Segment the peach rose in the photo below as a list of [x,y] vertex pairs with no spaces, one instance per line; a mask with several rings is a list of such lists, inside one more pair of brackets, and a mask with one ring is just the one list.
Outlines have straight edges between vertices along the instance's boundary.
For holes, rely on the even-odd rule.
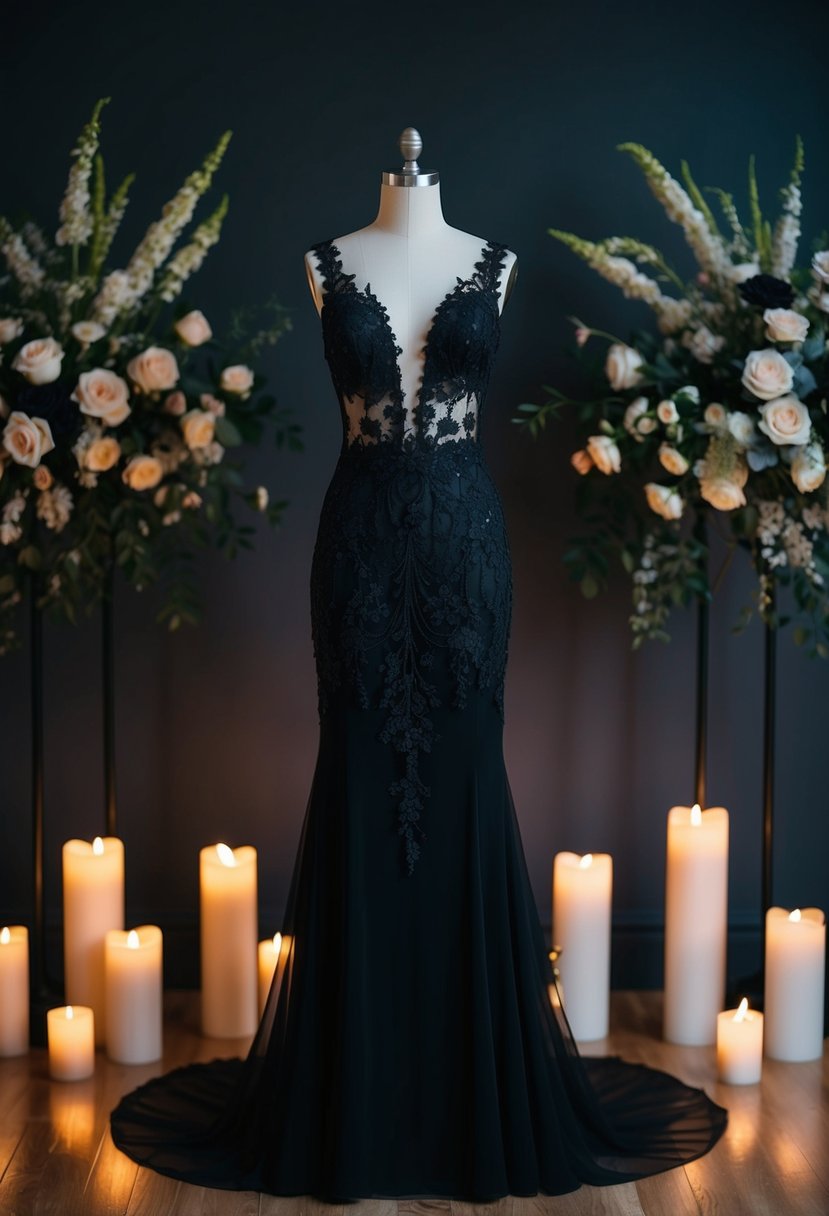
[[661,464],[669,473],[680,476],[684,474],[689,468],[689,463],[686,457],[678,450],[671,445],[666,443],[662,443],[659,448],[658,457]]
[[245,365],[241,364],[224,368],[220,377],[220,386],[222,390],[245,397],[249,396],[254,380],[254,374],[250,368]]
[[120,443],[113,436],[105,436],[93,440],[89,445],[86,451],[84,464],[87,469],[96,472],[106,471],[116,465],[121,453]]
[[158,485],[163,475],[161,463],[153,456],[142,454],[131,457],[122,473],[122,479],[131,488],[138,491],[152,488]]
[[187,412],[181,420],[181,427],[185,442],[190,449],[208,447],[213,440],[215,427],[215,416],[208,411],[194,409]]
[[680,518],[683,512],[684,504],[682,497],[674,487],[664,486],[657,483],[647,483],[644,488],[649,508],[666,520],[675,520]]
[[789,392],[792,386],[794,377],[792,367],[778,351],[773,348],[751,351],[746,359],[742,376],[742,382],[749,391],[762,400],[771,400]]
[[187,346],[196,347],[201,345],[212,337],[212,330],[203,313],[199,310],[193,310],[175,322],[174,329],[179,337]]
[[811,443],[797,450],[791,464],[791,474],[794,484],[801,493],[811,493],[818,489],[825,479],[827,470],[823,450],[819,443]]
[[173,388],[179,379],[179,370],[174,354],[165,348],[151,346],[131,359],[127,365],[127,373],[140,390],[146,393],[151,393]]
[[94,368],[88,372],[81,373],[76,387],[70,397],[79,404],[80,411],[89,416],[98,418],[106,425],[115,426],[121,423],[131,412],[129,401],[129,387],[125,380],[112,371],[102,368]]
[[203,409],[207,410],[217,416],[225,416],[225,403],[220,400],[210,393],[202,393],[200,396],[200,402]]
[[163,407],[164,411],[175,416],[183,415],[186,411],[187,407],[186,396],[181,390],[175,390],[166,397]]
[[595,435],[589,437],[587,443],[587,451],[597,468],[604,474],[618,473],[620,471],[621,457],[618,447],[612,439],[605,435]]
[[23,332],[24,326],[23,321],[17,318],[10,317],[0,318],[0,345],[4,345],[14,340]]
[[3,445],[17,463],[34,468],[39,464],[41,457],[54,448],[54,442],[49,424],[46,420],[38,417],[30,418],[25,412],[14,410],[10,415],[3,432]]
[[17,370],[32,384],[44,384],[56,380],[60,374],[64,351],[55,339],[49,337],[34,339],[24,344],[17,353],[12,363],[12,367]]
[[35,487],[40,490],[44,490],[49,489],[53,482],[53,477],[50,471],[46,465],[40,464],[34,469],[33,480]]
[[758,426],[777,446],[790,444],[801,445],[808,441],[811,431],[811,419],[807,408],[794,394],[788,394],[765,403],[759,410],[761,417]]
[[593,466],[594,462],[588,451],[584,448],[573,453],[570,459],[571,466],[581,475],[586,475]]

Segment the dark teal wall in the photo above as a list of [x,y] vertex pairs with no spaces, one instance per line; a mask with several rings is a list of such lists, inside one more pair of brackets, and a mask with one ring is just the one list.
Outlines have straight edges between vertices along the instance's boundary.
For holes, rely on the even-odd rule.
[[[199,562],[207,605],[203,628],[169,637],[153,626],[157,597],[119,590],[117,659],[120,832],[126,842],[128,922],[160,922],[168,934],[168,982],[194,983],[198,848],[218,838],[259,848],[263,936],[278,927],[316,753],[317,719],[307,588],[318,511],[337,453],[341,430],[302,259],[311,243],[361,227],[376,215],[381,170],[398,167],[397,136],[410,123],[424,136],[423,168],[440,170],[447,222],[517,251],[521,273],[504,317],[502,346],[483,427],[486,448],[508,515],[515,573],[515,603],[507,691],[506,757],[540,912],[548,923],[550,862],[556,849],[610,850],[616,860],[617,983],[658,983],[665,815],[670,804],[692,797],[694,617],[677,616],[672,646],[631,654],[626,585],[587,605],[566,579],[560,556],[573,520],[567,427],[533,445],[509,420],[518,402],[539,398],[541,382],[580,389],[562,352],[572,332],[567,313],[623,335],[650,314],[618,295],[544,232],[551,225],[592,237],[629,233],[661,245],[684,272],[692,266],[683,242],[616,143],[641,141],[675,173],[686,156],[699,182],[732,189],[744,205],[747,156],[756,152],[761,191],[770,209],[789,170],[796,131],[806,140],[804,211],[807,241],[829,223],[826,62],[829,9],[809,3],[656,4],[366,4],[120,4],[41,4],[35,21],[19,4],[6,13],[2,44],[2,211],[29,205],[44,223],[54,224],[73,140],[98,95],[111,94],[102,137],[112,183],[131,168],[139,173],[119,246],[125,257],[164,201],[228,125],[235,133],[215,188],[232,193],[225,234],[199,277],[199,302],[218,329],[232,304],[277,295],[293,309],[294,331],[265,358],[274,387],[305,423],[307,451],[299,456],[264,448],[253,458],[258,478],[292,501],[281,533],[260,532],[256,551],[231,564],[209,553]],[[732,968],[745,970],[759,906],[762,635],[755,626],[737,638],[728,629],[752,587],[747,569],[736,566],[719,595],[713,620],[710,800],[731,810]],[[810,665],[785,636],[780,645],[778,809],[775,897],[782,903],[829,906],[829,767],[825,740],[829,666]],[[95,617],[77,629],[47,627],[47,903],[57,959],[61,841],[102,831],[98,624]],[[29,899],[27,666],[25,653],[0,662],[0,774],[0,921],[26,920]]]

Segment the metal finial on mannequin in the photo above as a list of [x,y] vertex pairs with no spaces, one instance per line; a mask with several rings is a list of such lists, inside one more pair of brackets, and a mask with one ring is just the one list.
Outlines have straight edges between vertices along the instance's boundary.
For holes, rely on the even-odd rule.
[[439,172],[425,172],[420,169],[417,159],[423,149],[423,140],[415,127],[406,127],[398,138],[398,145],[404,158],[404,164],[399,171],[382,171],[382,184],[401,186],[423,186],[436,184],[439,180]]

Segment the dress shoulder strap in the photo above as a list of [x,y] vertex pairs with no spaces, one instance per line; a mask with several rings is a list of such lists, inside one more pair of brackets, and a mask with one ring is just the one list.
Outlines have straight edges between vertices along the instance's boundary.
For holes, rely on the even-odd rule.
[[475,267],[480,269],[482,286],[493,292],[497,296],[499,291],[501,275],[507,251],[507,246],[501,243],[488,240],[483,250],[482,260]]
[[343,272],[341,253],[331,237],[311,246],[311,250],[315,255],[321,272],[323,288],[326,294],[350,289],[357,274]]

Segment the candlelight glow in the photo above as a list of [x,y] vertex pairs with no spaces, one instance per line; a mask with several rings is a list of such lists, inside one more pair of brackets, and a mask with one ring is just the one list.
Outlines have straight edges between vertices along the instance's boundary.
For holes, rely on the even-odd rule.
[[788,918],[790,921],[797,922],[801,921],[801,913],[800,909],[794,909],[790,914]]
[[126,943],[127,947],[134,949],[139,947],[140,943],[138,933],[134,929],[129,931]]
[[593,863],[593,856],[591,852],[582,856],[579,863],[580,868],[589,868]]
[[748,1016],[748,1003],[747,998],[743,998],[740,1002],[738,1009],[734,1016],[733,1021],[738,1022],[745,1020]]
[[66,1009],[65,1015],[67,1019],[74,1019],[74,1009],[70,1004]]
[[0,931],[0,944],[7,944],[10,940],[11,936],[10,933],[10,929],[7,927],[3,927],[2,931]]
[[92,850],[95,855],[100,855],[104,853],[104,844],[102,838],[99,836],[95,836],[92,846]]
[[233,850],[223,843],[218,843],[215,847],[221,863],[228,866],[236,866],[236,859]]
[[281,950],[282,936],[281,932],[275,932],[273,939],[273,944],[276,951]]
[[699,804],[694,804],[690,813],[690,822],[692,826],[700,826],[702,822],[702,813]]

